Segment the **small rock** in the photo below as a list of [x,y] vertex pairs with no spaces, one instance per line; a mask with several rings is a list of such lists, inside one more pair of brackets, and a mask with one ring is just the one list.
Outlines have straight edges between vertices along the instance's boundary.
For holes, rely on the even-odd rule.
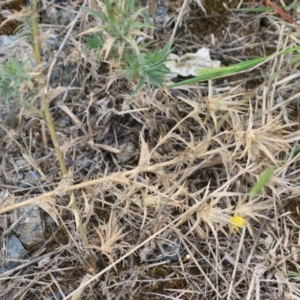
[[145,244],[147,245],[144,248],[140,250],[140,256],[142,261],[146,261],[151,263],[155,262],[164,261],[168,261],[172,263],[177,262],[181,256],[185,254],[186,252],[185,248],[184,247],[181,243],[179,238],[173,237],[168,240],[164,238],[164,242],[156,244],[152,241],[149,245]]
[[[55,88],[59,86],[66,87],[70,85],[73,80],[75,76],[77,65],[78,64],[77,59],[80,59],[80,55],[78,51],[73,51],[74,47],[67,42],[63,49],[60,53],[56,61],[56,63],[52,71],[50,79],[50,84],[51,88]],[[41,45],[42,53],[42,58],[43,64],[46,70],[54,58],[56,52],[59,48],[64,38],[63,36],[53,30],[49,35],[50,37],[43,41]],[[73,83],[74,87],[77,83],[76,81]],[[71,94],[71,91],[68,93]]]
[[26,166],[27,162],[26,160],[22,159],[17,159],[15,162],[16,166],[20,168]]
[[166,6],[162,5],[158,5],[156,11],[156,16],[157,30],[158,34],[162,35],[164,32],[164,25],[166,14],[167,16],[168,8]]
[[134,143],[130,142],[126,142],[126,143],[120,146],[121,153],[117,155],[117,162],[120,163],[126,163],[131,160],[131,159],[135,157],[135,153],[136,147]]
[[41,176],[37,171],[33,170],[29,170],[26,174],[24,180],[22,180],[19,184],[20,187],[23,188],[28,188],[32,186],[34,186],[39,182],[38,180]]
[[[9,270],[7,267],[3,266],[0,265],[0,275],[4,273]],[[1,297],[0,300],[2,300]]]
[[164,24],[164,18],[166,15],[168,10],[167,7],[166,7],[162,5],[158,5],[156,11],[156,21],[162,24],[163,22]]
[[22,243],[26,248],[36,245],[44,240],[44,226],[41,216],[40,208],[36,205],[26,205],[28,206],[21,207],[17,213],[17,218],[21,218],[18,224],[14,229],[15,234],[17,235]]
[[14,235],[13,235],[8,238],[7,247],[6,260],[7,262],[6,266],[4,266],[3,270],[5,271],[7,270],[6,267],[11,268],[17,267],[21,263],[17,261],[24,258],[26,254],[26,251],[19,239]]
[[[74,11],[72,6],[67,5],[63,5],[64,3],[55,3],[51,4],[46,8],[45,13],[43,19],[43,23],[53,24],[60,25],[67,25],[73,21],[76,15]],[[64,8],[60,8],[56,5],[63,6],[67,6]]]

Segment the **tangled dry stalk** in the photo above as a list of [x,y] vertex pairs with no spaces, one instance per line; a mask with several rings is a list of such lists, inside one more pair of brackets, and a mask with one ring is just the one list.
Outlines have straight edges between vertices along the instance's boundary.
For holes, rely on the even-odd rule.
[[[0,207],[3,246],[1,256],[4,260],[6,238],[15,226],[14,211],[27,204],[38,204],[59,226],[49,234],[43,244],[28,250],[28,258],[19,266],[2,274],[0,278],[0,299],[111,299],[300,299],[299,279],[295,276],[289,277],[290,272],[299,273],[299,219],[298,199],[300,195],[298,167],[300,160],[297,145],[300,138],[299,123],[299,63],[291,53],[273,59],[249,73],[170,90],[151,89],[132,94],[132,84],[123,78],[111,82],[114,60],[98,63],[96,52],[84,52],[81,37],[77,40],[71,35],[70,39],[74,42],[74,59],[78,59],[78,74],[85,70],[82,90],[69,101],[55,103],[52,112],[62,151],[68,166],[68,174],[61,178],[57,177],[58,165],[53,148],[41,141],[42,124],[38,119],[34,130],[25,131],[26,123],[21,137],[3,140],[1,146],[3,154],[2,167],[8,181],[1,186],[5,194]],[[172,25],[178,14],[182,15],[181,33],[176,41],[175,50],[193,52],[204,44],[212,49],[212,54],[226,64],[281,51],[299,45],[299,29],[269,12],[259,15],[240,13],[226,13],[226,26],[218,28],[215,24],[198,34],[197,26],[203,26],[196,16],[209,22],[211,11],[194,13],[196,6],[182,8],[178,1],[169,3],[172,14],[161,42],[167,41],[172,35]],[[28,157],[27,166],[42,172],[44,180],[31,188],[13,190],[14,183],[8,180],[16,172],[14,160],[23,155]],[[147,257],[167,241],[176,237],[184,249],[177,262],[147,261]],[[248,194],[263,172],[270,167],[275,167],[275,173],[258,197],[251,199]],[[230,230],[230,218],[236,214],[246,219],[246,226],[239,232]],[[84,11],[80,17],[80,33],[95,26]],[[82,222],[86,231],[87,247],[78,234],[78,219]],[[101,1],[92,1],[89,5],[102,7]],[[61,125],[66,117],[71,127]],[[79,210],[74,210],[71,205],[75,200]],[[16,202],[22,197],[27,199],[22,202]]]

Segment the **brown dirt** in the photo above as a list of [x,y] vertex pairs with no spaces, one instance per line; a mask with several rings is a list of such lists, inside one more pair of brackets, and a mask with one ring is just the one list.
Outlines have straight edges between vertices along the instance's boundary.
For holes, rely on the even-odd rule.
[[[23,8],[21,7],[26,5],[26,0],[13,0],[12,2],[3,4],[0,3],[0,10],[2,11],[4,10],[19,11]],[[6,23],[5,22],[4,26],[0,27],[0,35],[13,35],[15,31],[20,24],[19,22],[15,21],[10,21]],[[0,24],[4,21],[6,20],[1,14],[0,17]]]

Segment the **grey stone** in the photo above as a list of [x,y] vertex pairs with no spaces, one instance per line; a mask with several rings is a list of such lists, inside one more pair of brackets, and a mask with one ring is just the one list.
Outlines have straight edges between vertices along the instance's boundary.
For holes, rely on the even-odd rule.
[[[3,265],[0,265],[0,275],[4,273],[9,270],[8,268]],[[1,297],[0,299],[1,300]]]
[[121,153],[117,154],[117,162],[120,163],[125,163],[129,162],[133,157],[134,159],[135,155],[136,146],[135,144],[131,142],[127,142],[120,146]]
[[28,206],[21,207],[17,213],[17,218],[22,218],[14,229],[14,233],[18,236],[20,240],[25,247],[31,247],[38,244],[44,240],[44,224],[41,215],[40,208],[36,205],[26,205]]
[[33,170],[28,170],[26,174],[24,179],[19,184],[19,186],[23,188],[27,188],[33,186],[34,186],[39,182],[38,180],[41,176],[37,171]]
[[6,261],[6,266],[4,266],[3,268],[3,272],[4,271],[8,270],[6,268],[7,265],[10,268],[18,267],[17,266],[21,263],[17,261],[24,258],[26,254],[26,251],[19,239],[14,235],[13,235],[8,238],[7,246]]
[[[6,47],[10,45],[12,43],[16,41],[17,37],[15,36],[0,36],[0,47]],[[2,50],[6,48],[4,48],[0,48],[0,56],[4,56],[6,54],[1,51]]]
[[163,25],[165,20],[165,16],[167,15],[168,9],[166,6],[162,5],[158,5],[156,10],[156,14],[157,30],[158,34],[162,35],[164,33],[164,29]]
[[[166,15],[168,10],[166,6],[162,5],[158,5],[156,11],[156,17],[159,18],[164,18]],[[163,23],[163,20],[162,21]]]
[[181,243],[179,238],[173,238],[168,241],[166,241],[160,245],[160,247],[153,249],[153,250],[152,254],[150,254],[147,260],[149,262],[168,261],[172,263],[176,262],[178,261],[180,256],[185,255],[186,251],[184,247]]
[[[63,49],[60,53],[56,61],[56,63],[52,71],[50,78],[50,84],[51,88],[55,88],[59,86],[68,87],[74,78],[77,67],[77,62],[68,59],[68,56],[71,54],[73,47],[69,44],[67,42]],[[51,35],[51,37],[43,41],[41,46],[42,52],[42,59],[44,67],[47,70],[51,63],[57,50],[58,50],[63,40],[63,36],[58,33],[54,32]],[[73,84],[75,85],[78,83],[76,82]]]
[[162,235],[166,235],[165,236],[149,242],[145,244],[145,245],[139,252],[141,261],[146,261],[151,263],[156,262],[163,261],[167,261],[173,263],[178,261],[186,252],[186,251],[179,238],[171,235],[169,237],[166,232]]
[[[46,9],[43,18],[43,23],[53,24],[60,25],[67,25],[73,21],[76,15],[75,11],[74,13],[74,8],[66,3],[60,2],[57,3],[54,3],[49,5]],[[66,6],[62,8],[59,8],[56,4],[60,6]]]

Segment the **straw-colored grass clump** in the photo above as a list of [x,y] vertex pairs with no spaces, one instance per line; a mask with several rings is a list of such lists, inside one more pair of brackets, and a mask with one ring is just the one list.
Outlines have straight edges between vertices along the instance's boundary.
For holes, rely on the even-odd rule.
[[[299,275],[298,238],[298,212],[299,182],[298,169],[299,111],[298,98],[300,89],[297,83],[299,31],[269,11],[259,15],[226,11],[225,30],[193,32],[196,20],[209,17],[213,12],[206,2],[175,1],[169,4],[169,17],[165,22],[163,35],[156,37],[144,32],[143,23],[150,30],[148,10],[132,5],[127,11],[136,10],[136,14],[127,20],[131,35],[119,35],[117,27],[109,27],[109,22],[121,21],[120,6],[111,6],[110,1],[92,1],[80,12],[75,35],[70,38],[81,57],[77,71],[86,71],[82,89],[69,101],[56,102],[50,107],[62,157],[66,163],[67,173],[61,170],[49,131],[44,126],[44,120],[37,118],[36,133],[24,131],[16,140],[3,140],[1,147],[10,160],[3,158],[2,165],[7,181],[2,188],[6,190],[0,208],[5,225],[1,227],[4,245],[14,225],[14,211],[27,204],[37,204],[57,223],[44,244],[28,250],[29,259],[43,257],[38,261],[0,275],[0,296],[13,292],[17,297],[35,295],[36,299],[46,299],[59,292],[63,299],[299,299],[300,293],[295,275]],[[163,65],[169,51],[195,52],[203,43],[211,49],[211,55],[226,65],[264,56],[268,58],[237,74],[168,89],[163,82],[167,70]],[[22,155],[27,158],[26,168],[38,169],[44,176],[38,185],[25,190],[8,190],[14,183],[8,180],[15,172],[15,161]],[[263,40],[245,24],[258,24]],[[157,67],[138,69],[139,61],[144,67],[150,62]],[[174,49],[159,47],[172,40]],[[32,117],[28,108],[25,129]],[[267,27],[259,25],[259,18],[264,18]],[[142,45],[135,41],[140,35],[144,39]],[[4,247],[0,255],[4,261],[5,253]],[[198,6],[207,10],[206,16]],[[156,8],[151,1],[150,11]],[[59,86],[52,94],[61,91]],[[23,196],[24,202],[16,201]],[[71,126],[65,128],[66,120]],[[246,2],[245,8],[253,4]]]

